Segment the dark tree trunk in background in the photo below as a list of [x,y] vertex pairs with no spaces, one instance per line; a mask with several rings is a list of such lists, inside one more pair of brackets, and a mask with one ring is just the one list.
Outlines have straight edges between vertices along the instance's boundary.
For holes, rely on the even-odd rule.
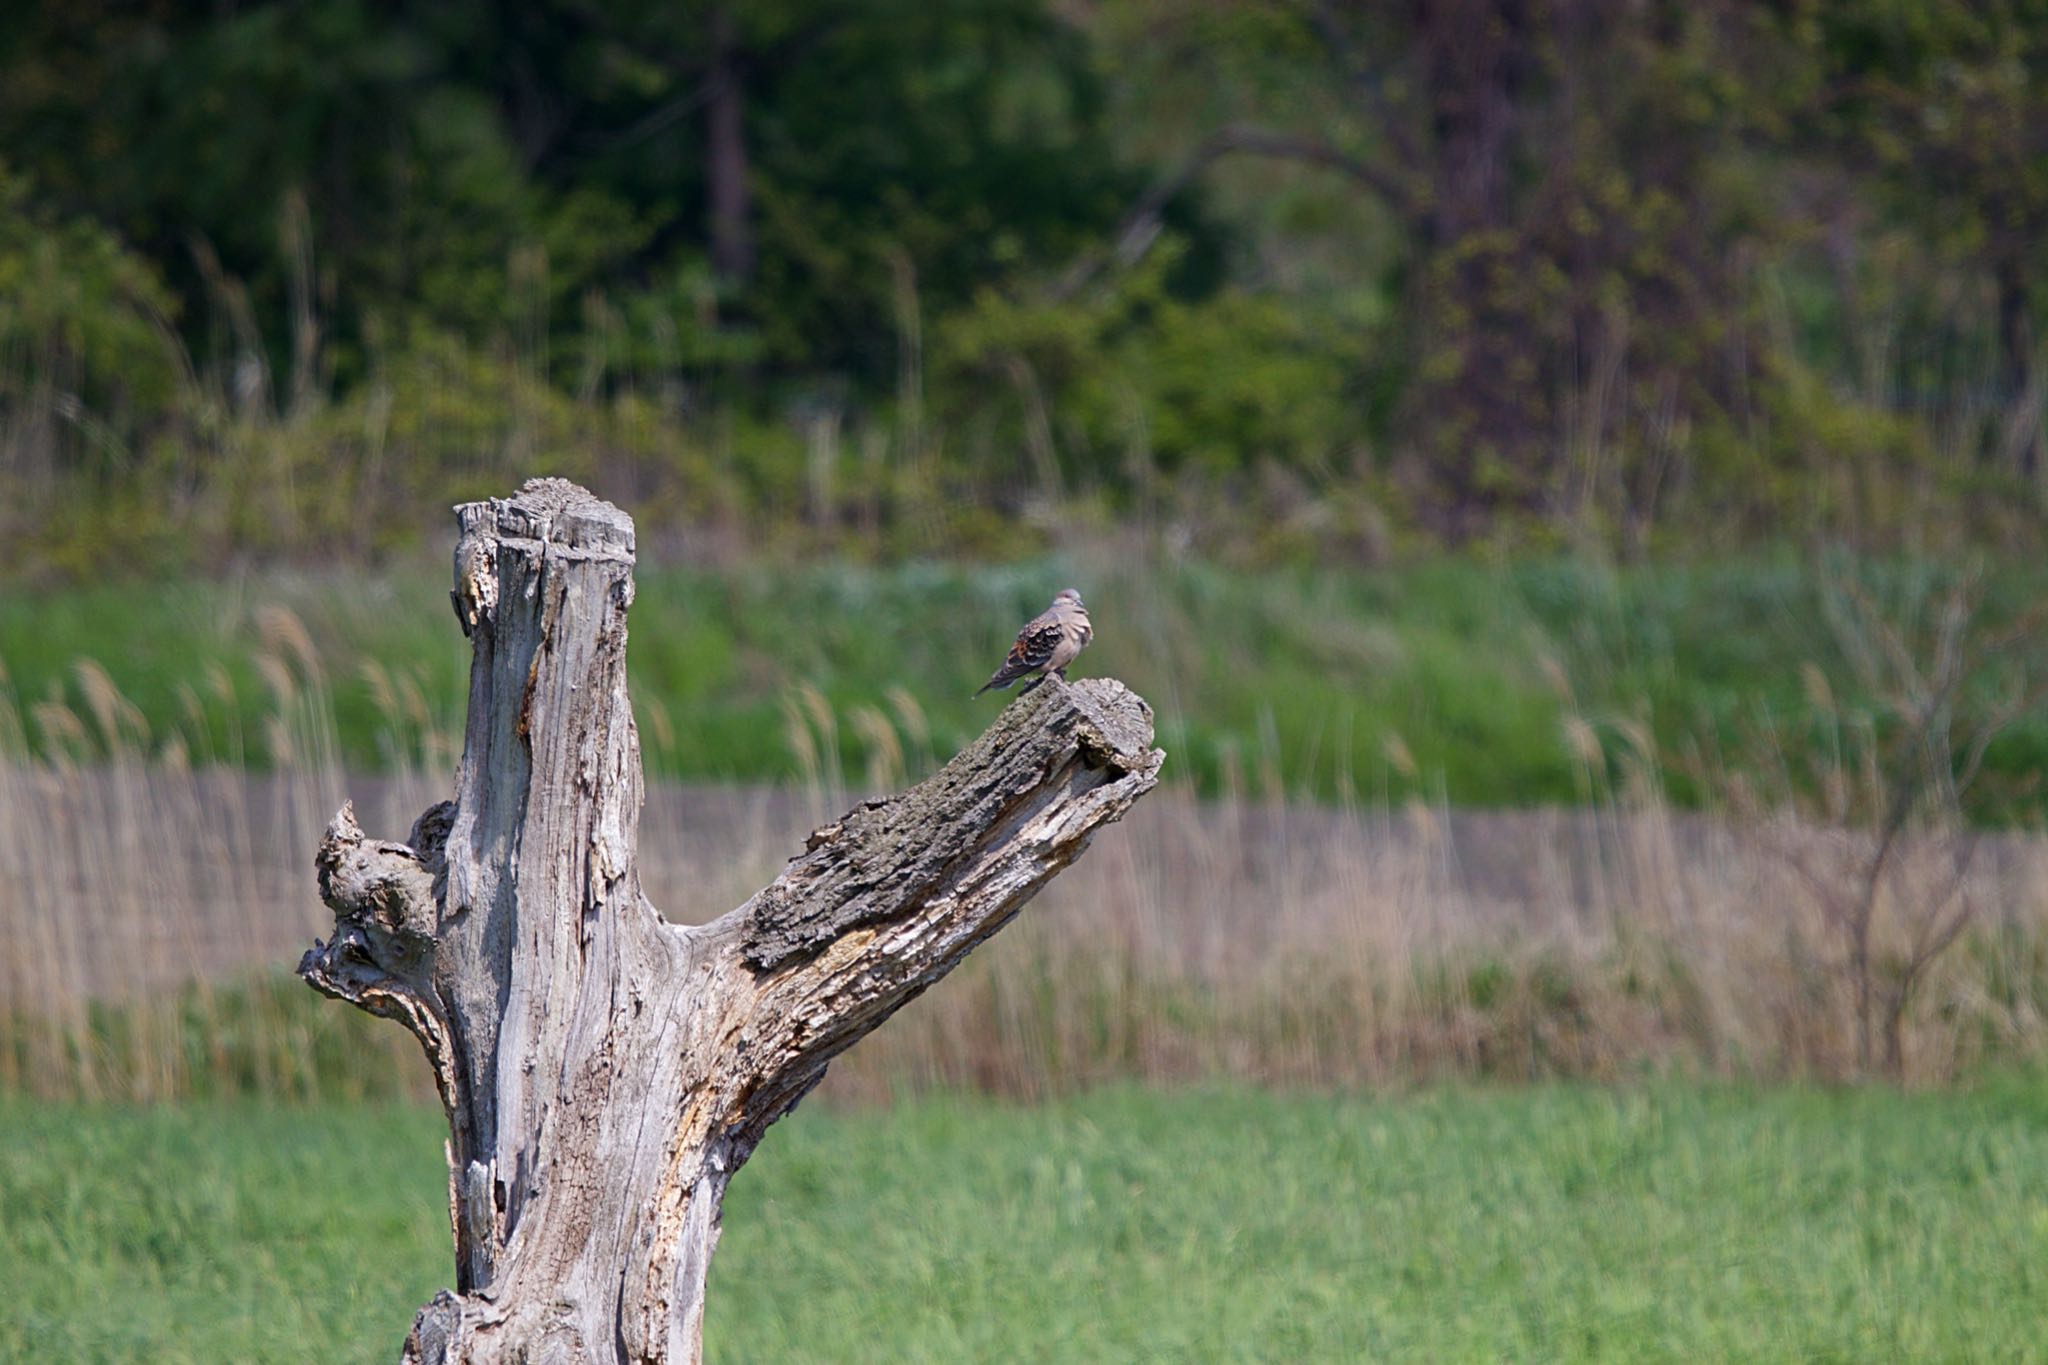
[[2027,300],[2027,269],[2019,251],[2001,252],[1996,269],[2000,341],[2005,392],[2001,396],[2009,411],[2006,428],[2012,435],[2008,457],[2016,473],[2031,479],[2039,467],[2041,446],[2048,436],[2037,412],[2021,411],[2021,406],[2038,407],[2043,397],[2036,377]]
[[1518,148],[1515,127],[1531,54],[1524,0],[1439,0],[1423,6],[1418,36],[1433,148],[1434,191],[1419,234],[1433,247],[1446,247],[1472,234],[1509,226],[1512,161]]
[[1412,443],[1408,476],[1423,492],[1421,501],[1440,532],[1456,540],[1473,531],[1502,503],[1529,503],[1542,483],[1540,468],[1555,440],[1539,366],[1543,346],[1523,304],[1526,282],[1534,275],[1531,244],[1537,226],[1516,192],[1516,174],[1526,175],[1532,139],[1524,106],[1533,60],[1526,0],[1432,0],[1418,7],[1416,33],[1421,109],[1427,128],[1429,194],[1414,225],[1421,250],[1411,306],[1420,320],[1428,375],[1409,397],[1399,425]]
[[666,923],[642,895],[635,868],[642,769],[625,679],[626,617],[634,596],[634,529],[624,513],[561,480],[532,480],[513,497],[460,507],[454,602],[474,650],[464,751],[452,800],[427,810],[402,844],[367,838],[346,806],[329,826],[316,857],[321,895],[336,913],[335,935],[306,953],[298,971],[316,989],[408,1026],[421,1040],[447,1112],[456,1285],[420,1310],[403,1353],[412,1362],[695,1362],[700,1356],[704,1285],[727,1184],[770,1127],[821,1079],[830,1060],[957,964],[1157,781],[1150,708],[1115,680],[1048,681],[1006,708],[985,734],[924,783],[896,797],[865,802],[811,838],[776,881],[718,921],[695,929]]
[[712,269],[722,283],[743,284],[751,277],[754,265],[748,161],[744,128],[744,88],[734,20],[730,10],[722,7],[712,13],[710,35],[711,52],[707,88],[707,159]]

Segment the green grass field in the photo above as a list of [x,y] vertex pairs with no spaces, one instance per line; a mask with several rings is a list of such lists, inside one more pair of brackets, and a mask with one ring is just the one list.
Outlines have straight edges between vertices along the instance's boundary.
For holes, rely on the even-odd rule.
[[[712,1361],[1233,1360],[2019,1360],[2048,1358],[2038,1312],[2048,1288],[2048,1088],[2016,1079],[1966,1093],[1452,1088],[1387,1099],[1270,1096],[1239,1090],[1106,1092],[1039,1109],[940,1099],[877,1113],[808,1109],[780,1127],[733,1189],[712,1287],[707,1348]],[[199,1107],[144,1111],[8,1104],[0,1108],[0,1359],[72,1361],[391,1360],[412,1310],[445,1280],[447,1253],[439,1116],[415,1109]]]
[[[1017,625],[1066,581],[1086,587],[1099,635],[1077,672],[1121,676],[1155,703],[1174,778],[1193,778],[1208,792],[1274,783],[1320,798],[1422,795],[1458,803],[1517,805],[1581,801],[1594,794],[1564,732],[1567,715],[1584,718],[1620,752],[1628,746],[1613,721],[1644,722],[1665,757],[1708,735],[1711,749],[1766,724],[1801,742],[1815,675],[1846,703],[1855,695],[1812,565],[1796,557],[1621,570],[1565,561],[1499,567],[1454,560],[1401,569],[1237,573],[1199,564],[1147,565],[1096,553],[1007,568],[913,564],[895,567],[809,566],[644,571],[632,617],[631,666],[649,764],[656,773],[713,780],[803,777],[789,725],[794,688],[814,687],[830,711],[827,725],[801,706],[824,773],[861,779],[886,729],[912,771],[980,732],[1001,701],[970,699]],[[341,758],[354,767],[383,767],[416,749],[421,731],[459,736],[467,656],[438,570],[137,583],[53,592],[0,591],[0,713],[11,688],[34,746],[53,737],[36,704],[56,698],[88,718],[93,708],[77,662],[96,660],[135,707],[153,745],[176,733],[201,757],[268,761],[277,670],[266,680],[259,656],[295,657],[269,606],[283,606],[303,625],[325,677],[314,709],[332,714]],[[2048,766],[2048,717],[2033,716],[2000,740],[1987,759],[1992,772],[2023,775]],[[2004,620],[2048,591],[2038,567],[1993,576],[1987,614]],[[1862,566],[1878,597],[1924,604],[1931,568]]]

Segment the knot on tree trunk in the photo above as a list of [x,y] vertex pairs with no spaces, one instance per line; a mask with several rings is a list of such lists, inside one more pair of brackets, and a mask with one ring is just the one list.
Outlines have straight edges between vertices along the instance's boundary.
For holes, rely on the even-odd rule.
[[634,598],[632,520],[572,483],[534,479],[512,497],[459,507],[453,605],[473,650],[467,725],[454,798],[424,812],[404,844],[369,839],[345,805],[323,836],[314,862],[336,933],[304,955],[299,971],[314,988],[411,1027],[433,1064],[450,1121],[450,1211],[458,1284],[420,1311],[406,1359],[694,1362],[700,1350],[703,1288],[727,1184],[771,1125],[819,1081],[832,1058],[954,967],[1155,783],[1164,754],[1153,747],[1151,709],[1118,681],[1050,679],[1004,709],[986,733],[914,789],[860,806],[814,835],[773,884],[715,923],[692,929],[665,923],[640,893],[636,865],[642,771],[625,676],[626,618]]
[[320,895],[335,914],[335,934],[326,942],[317,941],[301,958],[297,973],[318,991],[406,1025],[421,1041],[446,1101],[455,1082],[448,1050],[448,1019],[431,976],[436,938],[439,846],[430,842],[436,815],[448,809],[448,802],[433,807],[415,824],[414,841],[430,840],[424,847],[367,839],[356,819],[352,802],[345,802],[325,831],[314,858]]

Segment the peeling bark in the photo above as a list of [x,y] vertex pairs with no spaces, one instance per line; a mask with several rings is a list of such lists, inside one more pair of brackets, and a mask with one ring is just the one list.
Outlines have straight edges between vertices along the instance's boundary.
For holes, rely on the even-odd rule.
[[727,1184],[768,1130],[821,1079],[830,1060],[955,966],[1156,782],[1161,761],[1146,703],[1114,680],[1047,681],[1010,705],[987,732],[925,783],[820,828],[774,882],[718,921],[694,929],[666,923],[641,894],[635,865],[642,768],[625,682],[626,615],[633,599],[634,531],[626,515],[562,480],[531,480],[514,497],[460,507],[454,608],[474,650],[465,743],[453,800],[425,811],[404,843],[370,840],[344,805],[315,854],[321,894],[337,917],[334,937],[306,952],[298,971],[314,988],[411,1028],[433,1066],[449,1121],[450,1200],[457,1283],[421,1309],[403,1350],[405,1362],[696,1362],[700,1357],[704,1286]]

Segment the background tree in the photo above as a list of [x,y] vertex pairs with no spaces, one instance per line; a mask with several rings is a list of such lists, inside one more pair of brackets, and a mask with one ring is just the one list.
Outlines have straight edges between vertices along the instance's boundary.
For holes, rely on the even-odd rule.
[[[1798,5],[1791,23],[1820,86],[1813,116],[1818,132],[1868,177],[1872,198],[1934,258],[1969,285],[1962,299],[1907,300],[1926,320],[1899,337],[1895,400],[1970,428],[1971,445],[1991,463],[2029,481],[2042,468],[2044,375],[2040,342],[2042,252],[2048,240],[2048,50],[2048,6],[2016,0],[1970,5],[1905,0],[1872,6]],[[1995,354],[1990,394],[1953,366],[1975,341]],[[1931,271],[1908,274],[1924,284]]]
[[[1162,507],[1191,537],[1248,557],[1384,554],[1404,543],[1585,539],[1642,554],[1661,537],[1846,535],[1895,544],[1935,534],[2032,543],[2041,506],[2040,268],[2048,179],[2035,91],[2048,18],[2032,0],[1754,6],[1611,0],[1419,0],[1415,3],[976,0],[770,0],[767,4],[320,0],[223,5],[156,0],[115,13],[43,2],[0,14],[0,138],[18,195],[39,220],[90,223],[166,287],[158,367],[186,378],[146,405],[97,372],[66,388],[79,421],[21,420],[7,467],[82,471],[94,461],[217,514],[208,549],[289,525],[258,552],[328,543],[293,470],[375,485],[399,462],[421,480],[391,510],[480,491],[539,445],[575,445],[625,486],[652,492],[687,466],[700,493],[647,515],[737,522],[758,539],[803,513],[813,535],[860,525],[874,554],[1038,544],[1047,500],[1098,498],[1111,515]],[[45,560],[91,558],[62,539],[84,515],[22,525]],[[10,390],[56,393],[48,352],[27,350]],[[856,484],[871,493],[856,514],[824,509],[818,489]],[[176,544],[166,528],[135,527],[123,540]]]

